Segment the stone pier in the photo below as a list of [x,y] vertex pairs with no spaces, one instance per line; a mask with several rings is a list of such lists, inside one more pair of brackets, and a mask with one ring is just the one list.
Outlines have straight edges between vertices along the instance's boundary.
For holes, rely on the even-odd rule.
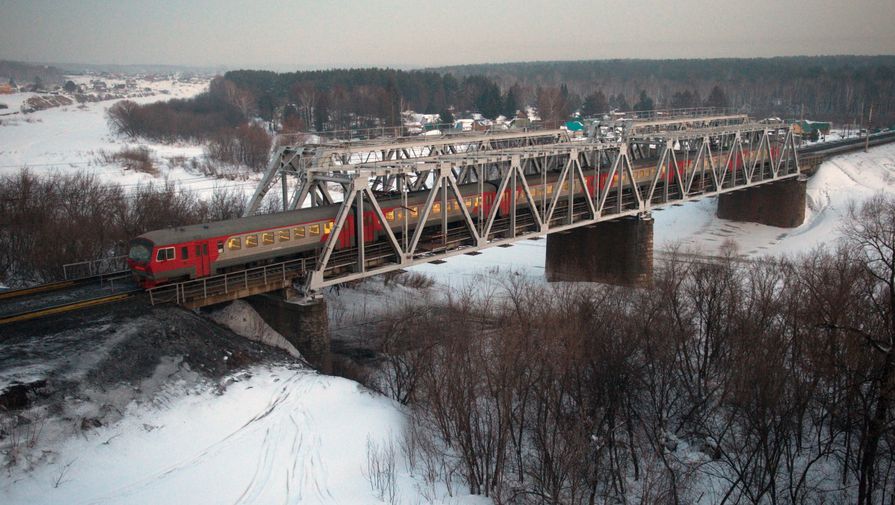
[[629,286],[643,286],[651,284],[653,267],[653,220],[649,216],[622,218],[564,232],[547,235],[546,274],[548,282],[593,282]]
[[247,297],[246,301],[253,307],[269,326],[282,335],[297,349],[310,364],[325,373],[331,372],[330,339],[326,301],[321,299],[300,303],[291,302],[282,294],[271,293]]
[[807,178],[801,176],[720,195],[718,199],[717,217],[735,221],[753,222],[766,225],[784,228],[793,228],[803,224],[805,217],[806,195]]

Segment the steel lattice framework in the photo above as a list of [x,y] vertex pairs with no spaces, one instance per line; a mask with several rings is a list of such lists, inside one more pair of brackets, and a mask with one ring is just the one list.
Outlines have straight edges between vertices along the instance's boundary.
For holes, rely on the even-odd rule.
[[[792,132],[782,125],[751,122],[742,115],[650,120],[628,126],[622,139],[612,140],[595,135],[577,140],[558,130],[388,142],[371,142],[350,146],[317,146],[313,149],[281,147],[253,201],[253,210],[276,178],[297,180],[287,207],[293,209],[309,205],[339,205],[335,226],[301,285],[306,296],[331,285],[460,254],[473,254],[482,249],[632,215],[646,215],[655,207],[681,203],[800,175]],[[393,231],[380,202],[382,195],[399,196],[406,210],[408,195],[423,192],[427,196],[414,223],[408,216],[401,229]],[[353,213],[356,237],[352,261],[331,262],[338,238]],[[481,200],[496,185],[496,196],[486,214],[483,206],[467,207],[469,192],[461,194],[460,186],[477,183]],[[385,240],[376,244],[364,243],[364,226],[380,225]],[[548,175],[552,184],[565,188],[548,196],[546,192],[532,192],[532,183],[548,184]],[[448,223],[447,208],[460,209],[461,221]],[[503,201],[508,200],[509,213],[498,215]]]
[[[524,146],[547,145],[569,142],[570,138],[566,130],[537,130],[529,131],[440,135],[436,137],[409,137],[297,146],[283,145],[276,148],[266,171],[247,207],[246,215],[252,215],[258,212],[264,199],[279,180],[282,192],[280,196],[283,210],[296,210],[310,197],[313,205],[333,204],[333,199],[330,190],[322,180],[308,181],[307,174],[309,169],[325,169],[368,164],[372,162],[409,160],[456,154],[466,154]],[[424,188],[428,174],[420,173],[411,183],[411,189],[416,190]],[[392,183],[387,176],[380,176],[373,183],[373,187],[385,187]],[[290,178],[293,187],[290,193]]]

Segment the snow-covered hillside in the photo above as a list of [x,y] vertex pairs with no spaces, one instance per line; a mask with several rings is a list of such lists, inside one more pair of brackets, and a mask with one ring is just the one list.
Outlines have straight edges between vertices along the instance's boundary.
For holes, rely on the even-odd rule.
[[[3,503],[134,504],[184,503],[199,504],[239,503],[368,504],[382,503],[367,480],[367,443],[378,445],[398,444],[404,422],[400,408],[387,399],[364,390],[352,381],[281,366],[257,368],[230,378],[232,382],[223,393],[181,390],[154,405],[132,405],[120,423],[90,431],[58,448],[55,462],[28,473],[11,475],[2,486]],[[402,461],[398,461],[395,503],[419,504],[427,494],[422,481],[409,475]],[[443,503],[476,503],[480,499],[468,497],[434,501]],[[434,494],[442,497],[445,491],[438,489]]]

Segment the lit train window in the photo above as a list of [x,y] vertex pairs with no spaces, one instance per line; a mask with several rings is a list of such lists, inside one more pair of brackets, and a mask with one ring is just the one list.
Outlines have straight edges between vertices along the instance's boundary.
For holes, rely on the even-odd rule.
[[245,243],[246,247],[256,247],[258,244],[258,236],[254,234],[250,235],[245,236]]
[[222,241],[218,241],[217,244],[217,250],[218,254],[219,254],[223,253],[224,249],[224,244]]
[[234,237],[229,239],[227,243],[228,249],[233,250],[237,250],[241,249],[241,239],[238,237]]
[[464,203],[467,208],[469,208],[473,206],[473,200],[470,198],[466,198]]
[[548,184],[547,186],[547,190],[546,190],[548,194],[552,194],[553,192],[553,186],[552,184]]
[[302,226],[294,228],[294,234],[296,239],[303,238],[306,236],[305,231],[305,226]]
[[262,245],[268,245],[273,244],[275,240],[275,236],[273,232],[265,232],[261,234]]
[[312,236],[319,236],[320,234],[320,225],[318,224],[308,225],[309,234]]
[[386,220],[392,222],[395,220],[395,212],[394,210],[390,210],[385,213]]
[[291,235],[290,230],[286,229],[283,229],[278,231],[278,237],[280,242],[286,241],[290,241]]
[[329,221],[325,223],[324,224],[324,234],[327,234],[331,232],[334,226],[334,222],[333,221]]
[[437,203],[437,202],[433,204],[431,212],[434,214],[439,214],[441,211],[441,207],[440,203]]

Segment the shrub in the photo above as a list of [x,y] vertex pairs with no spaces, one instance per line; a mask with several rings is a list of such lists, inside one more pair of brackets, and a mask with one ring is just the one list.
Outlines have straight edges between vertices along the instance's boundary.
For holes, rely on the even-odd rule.
[[127,148],[126,147],[115,153],[108,153],[104,151],[100,151],[100,159],[106,163],[120,163],[127,169],[149,174],[154,176],[158,175],[158,170],[153,163],[149,149],[143,146]]

